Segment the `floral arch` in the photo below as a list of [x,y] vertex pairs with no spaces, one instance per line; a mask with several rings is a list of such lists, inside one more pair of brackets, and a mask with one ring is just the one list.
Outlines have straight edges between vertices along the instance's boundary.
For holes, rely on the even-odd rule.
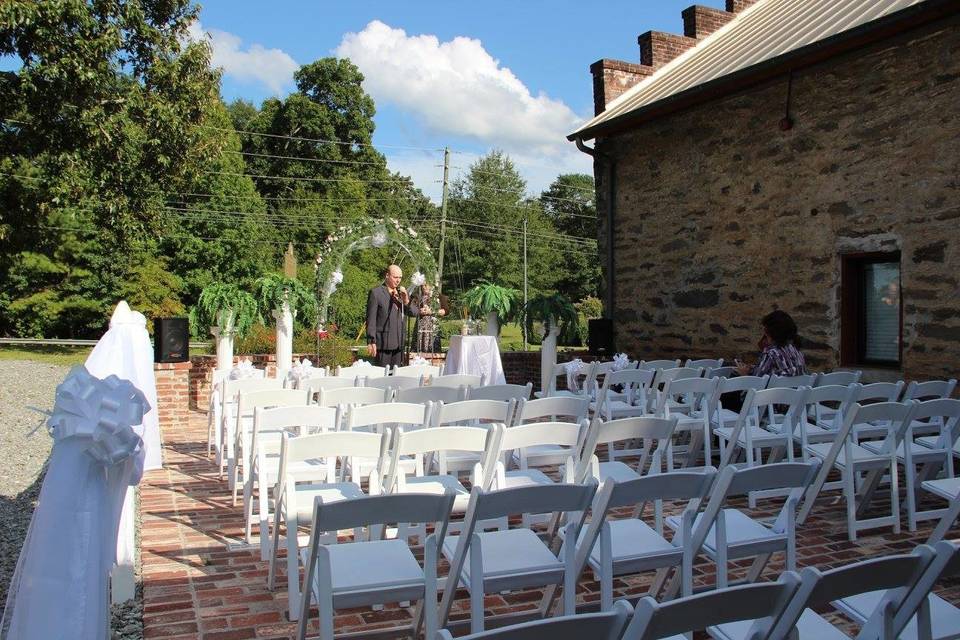
[[414,269],[410,282],[416,285],[426,282],[437,283],[437,267],[429,246],[412,228],[403,226],[397,219],[376,219],[368,218],[340,226],[327,239],[316,258],[316,290],[320,323],[327,323],[330,298],[343,280],[342,267],[347,258],[355,251],[367,248],[379,248],[391,243],[398,245],[409,257]]

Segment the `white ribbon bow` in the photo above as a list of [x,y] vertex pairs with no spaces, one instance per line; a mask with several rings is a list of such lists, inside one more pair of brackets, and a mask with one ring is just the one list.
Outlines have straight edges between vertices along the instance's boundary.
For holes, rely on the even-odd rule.
[[563,364],[563,366],[566,372],[568,390],[576,392],[580,390],[580,386],[578,378],[579,374],[584,370],[585,366],[583,360],[578,358]]
[[47,422],[52,437],[57,441],[73,437],[88,439],[87,453],[103,465],[113,465],[137,454],[144,444],[132,427],[142,423],[144,414],[151,408],[144,395],[129,380],[122,380],[113,375],[101,380],[93,376],[81,365],[72,369],[64,381],[57,387],[54,410]]
[[295,363],[288,372],[288,378],[292,381],[297,381],[310,378],[314,374],[316,370],[310,360],[305,358]]
[[231,371],[230,375],[230,379],[234,380],[238,379],[249,378],[255,376],[257,371],[253,365],[252,361],[248,359],[241,359],[238,363]]
[[618,371],[626,369],[629,365],[629,356],[625,353],[617,353],[613,359],[613,370]]
[[413,366],[417,366],[428,365],[430,364],[428,360],[419,355],[411,359],[409,364]]

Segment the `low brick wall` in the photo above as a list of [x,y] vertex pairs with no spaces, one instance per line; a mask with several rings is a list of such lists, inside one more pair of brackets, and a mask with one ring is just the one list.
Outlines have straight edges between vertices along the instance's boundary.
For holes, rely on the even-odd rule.
[[175,427],[186,427],[189,423],[191,411],[190,388],[191,361],[180,363],[155,363],[154,368],[158,401],[158,417],[161,427],[165,429]]

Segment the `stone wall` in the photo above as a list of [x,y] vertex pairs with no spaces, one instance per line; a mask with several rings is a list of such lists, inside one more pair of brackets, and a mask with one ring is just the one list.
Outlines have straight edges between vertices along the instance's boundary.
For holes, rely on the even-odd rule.
[[[900,249],[903,292],[903,368],[899,373],[910,379],[955,376],[960,368],[960,240],[956,232],[960,214],[960,29],[955,18],[795,73],[790,111],[794,126],[784,132],[778,125],[785,112],[788,77],[641,125],[638,129],[597,142],[600,150],[616,158],[615,282],[617,347],[636,357],[754,357],[759,317],[777,307],[788,311],[797,319],[812,369],[839,366],[839,286],[842,253]],[[601,212],[607,207],[600,165],[597,173]],[[609,235],[600,227],[601,251]]]

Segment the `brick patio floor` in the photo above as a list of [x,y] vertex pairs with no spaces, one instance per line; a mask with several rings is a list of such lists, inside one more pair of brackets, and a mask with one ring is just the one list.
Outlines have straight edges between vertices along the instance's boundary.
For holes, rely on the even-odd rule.
[[[165,469],[148,473],[141,485],[141,547],[145,638],[233,640],[294,637],[295,625],[287,619],[287,596],[282,569],[275,593],[266,589],[267,563],[260,561],[258,549],[227,550],[227,543],[242,540],[242,506],[233,507],[225,482],[218,480],[216,467],[206,456],[206,414],[195,411],[188,427],[164,429]],[[907,551],[926,540],[936,521],[929,522],[915,533],[893,534],[890,528],[866,532],[856,544],[847,542],[843,507],[838,490],[821,495],[816,509],[798,534],[799,567],[814,565],[825,568],[873,556]],[[410,622],[410,610],[389,604],[380,612],[367,608],[337,611],[337,633],[393,627]],[[487,596],[487,616],[535,609],[540,596],[539,590]],[[651,574],[615,581],[616,597],[645,594]],[[578,603],[585,604],[599,601],[599,586],[588,569],[578,585]],[[937,593],[956,604],[960,604],[960,579],[942,581]],[[695,569],[697,583],[713,584],[712,564],[701,562]],[[764,572],[764,577],[773,577],[783,568],[782,554],[777,554]],[[465,592],[460,592],[452,618],[461,619],[467,615]],[[760,507],[778,508],[780,503],[760,503]],[[843,622],[842,616],[830,615],[837,622]],[[311,628],[316,633],[315,610]],[[952,534],[960,538],[960,529],[953,529]]]

